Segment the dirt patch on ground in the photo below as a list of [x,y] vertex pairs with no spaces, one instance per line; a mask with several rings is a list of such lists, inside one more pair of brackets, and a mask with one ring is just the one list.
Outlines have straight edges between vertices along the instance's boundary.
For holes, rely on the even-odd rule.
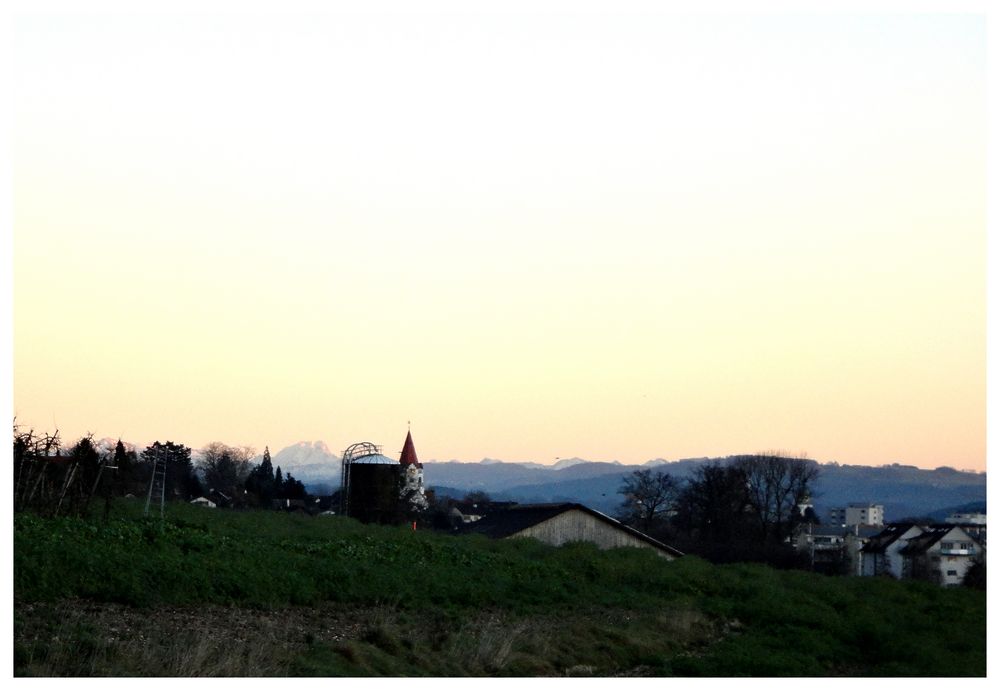
[[216,606],[166,606],[139,609],[119,604],[71,600],[54,603],[15,603],[15,672],[17,676],[284,676],[293,658],[313,644],[333,644],[360,637],[378,613],[378,609],[349,608],[328,603],[320,606],[271,610]]

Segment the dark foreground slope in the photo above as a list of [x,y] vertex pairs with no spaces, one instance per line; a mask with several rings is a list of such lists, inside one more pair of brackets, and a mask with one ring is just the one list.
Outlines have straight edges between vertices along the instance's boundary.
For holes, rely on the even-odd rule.
[[110,522],[16,516],[14,536],[15,616],[15,674],[20,675],[593,675],[986,675],[986,594],[965,589],[945,590],[924,583],[836,578],[744,565],[718,567],[688,556],[670,563],[645,550],[600,551],[585,544],[554,549],[530,540],[500,541],[364,526],[347,519],[258,512],[227,512],[171,505],[165,526],[139,519],[136,504],[122,504]]

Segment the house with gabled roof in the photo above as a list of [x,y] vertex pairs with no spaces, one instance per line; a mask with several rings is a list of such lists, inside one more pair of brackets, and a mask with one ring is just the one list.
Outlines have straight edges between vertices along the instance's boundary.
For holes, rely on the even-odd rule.
[[954,525],[931,526],[924,534],[908,541],[907,546],[900,550],[900,554],[904,559],[904,577],[920,578],[948,586],[961,585],[966,572],[976,561],[985,558],[985,548],[968,532],[960,526]]
[[974,563],[985,559],[985,546],[961,525],[943,524],[921,525],[908,523],[904,524],[892,524],[879,534],[871,538],[861,550],[862,560],[862,575],[889,575],[899,578],[917,578],[948,586],[960,585],[967,571]]
[[495,539],[522,538],[534,538],[546,543],[557,546],[572,542],[589,542],[603,549],[623,547],[652,548],[662,557],[672,559],[683,555],[683,553],[602,513],[578,503],[539,504],[517,505],[489,512],[479,520],[467,524],[461,528],[461,532],[482,534]]
[[891,524],[880,533],[872,537],[861,549],[861,575],[868,576],[888,575],[898,578],[903,577],[903,558],[899,553],[907,544],[909,540],[923,534],[924,529],[916,524]]

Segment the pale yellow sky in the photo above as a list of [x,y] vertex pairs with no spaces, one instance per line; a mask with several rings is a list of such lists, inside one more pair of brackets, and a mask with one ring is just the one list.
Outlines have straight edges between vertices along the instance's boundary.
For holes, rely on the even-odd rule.
[[421,459],[553,460],[570,456],[627,462],[781,449],[845,463],[986,468],[986,21],[974,16],[527,16],[509,15],[150,16],[26,17],[14,24],[14,410],[20,422],[75,438],[88,431],[142,443],[169,438],[197,448],[212,440],[277,449],[303,439],[323,439],[336,451],[364,438],[396,448],[410,419]]

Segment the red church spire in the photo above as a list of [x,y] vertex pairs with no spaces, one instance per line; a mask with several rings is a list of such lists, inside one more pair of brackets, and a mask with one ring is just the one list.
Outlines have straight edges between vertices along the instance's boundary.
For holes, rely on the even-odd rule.
[[408,429],[407,435],[399,461],[401,465],[414,465],[419,468],[422,468],[422,464],[418,460],[411,434]]

